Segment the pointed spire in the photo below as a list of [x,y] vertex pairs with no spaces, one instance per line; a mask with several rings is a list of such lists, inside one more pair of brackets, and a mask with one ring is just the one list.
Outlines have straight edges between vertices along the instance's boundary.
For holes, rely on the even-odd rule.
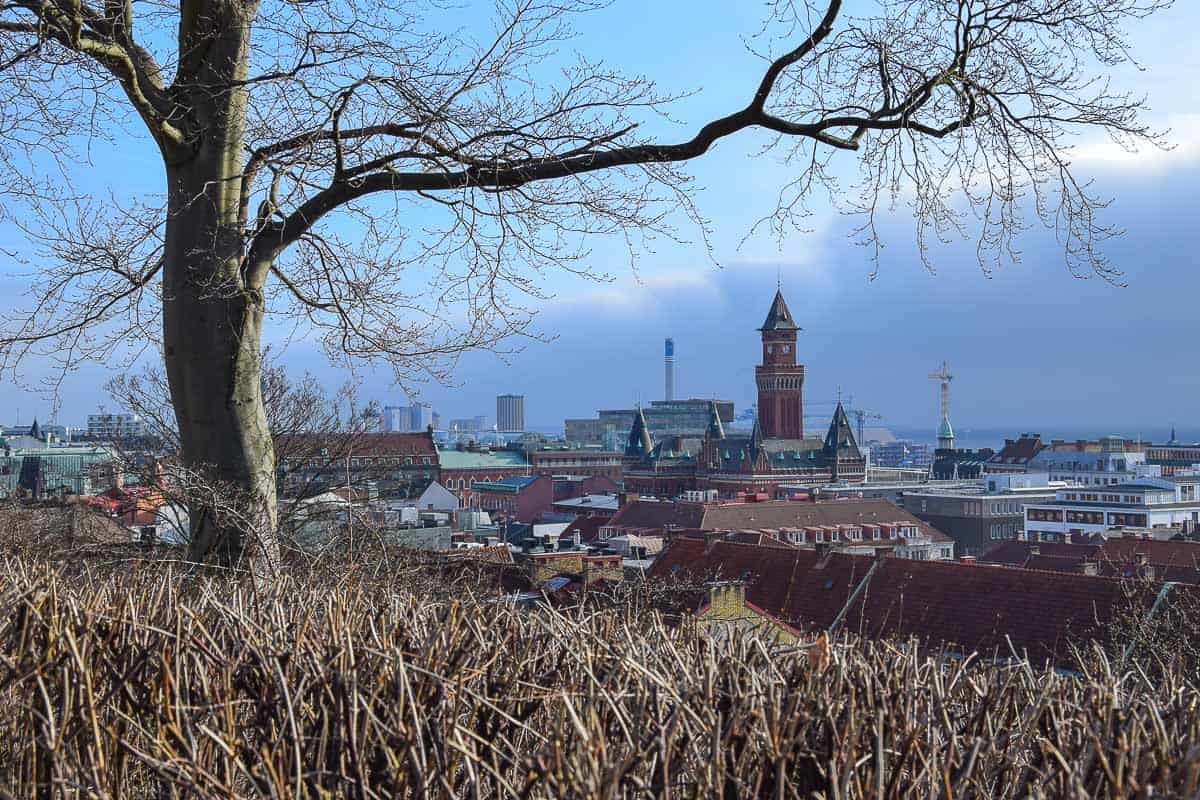
[[750,445],[750,457],[752,461],[757,460],[758,454],[762,449],[764,440],[761,428],[756,418],[752,431]]
[[836,458],[860,458],[860,453],[848,417],[840,400],[836,407],[824,444],[825,455]]
[[29,436],[36,439],[40,439],[41,437],[39,425],[37,420],[35,416],[29,432]]
[[717,401],[710,401],[710,413],[708,427],[708,434],[713,441],[725,439],[725,434],[719,414]]
[[795,322],[787,306],[780,288],[776,294],[767,316],[760,331],[776,331],[785,330],[792,331],[799,330],[799,326]]
[[645,458],[653,451],[654,447],[643,412],[639,405],[626,445],[625,455],[632,458]]

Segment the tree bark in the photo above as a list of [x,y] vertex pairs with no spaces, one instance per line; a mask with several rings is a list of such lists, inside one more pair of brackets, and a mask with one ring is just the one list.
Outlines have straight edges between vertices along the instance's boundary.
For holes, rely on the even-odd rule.
[[262,398],[260,352],[264,305],[262,288],[243,268],[243,235],[238,218],[246,102],[241,84],[246,72],[253,3],[240,4],[219,0],[185,0],[181,9],[181,65],[174,89],[188,115],[188,150],[165,152],[168,205],[164,247],[163,285],[164,291],[163,336],[166,370],[179,429],[184,465],[202,478],[205,489],[191,504],[189,558],[229,566],[250,566],[257,577],[272,574],[278,557],[273,443]]

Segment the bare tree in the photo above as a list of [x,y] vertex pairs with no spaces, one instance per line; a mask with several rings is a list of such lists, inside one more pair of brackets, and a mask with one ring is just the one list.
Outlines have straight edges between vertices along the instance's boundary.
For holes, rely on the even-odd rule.
[[[108,357],[132,341],[161,343],[186,464],[207,466],[260,502],[256,528],[268,532],[276,525],[272,445],[261,389],[260,340],[267,315],[290,316],[320,335],[329,354],[387,362],[402,380],[441,375],[463,350],[494,345],[525,329],[545,269],[587,271],[587,236],[671,236],[680,212],[703,226],[679,165],[704,154],[719,140],[752,128],[767,132],[791,171],[769,224],[782,230],[821,186],[863,216],[862,234],[875,242],[877,218],[897,203],[912,205],[920,241],[959,232],[977,237],[981,263],[1015,254],[1012,237],[1032,214],[1058,230],[1071,269],[1114,275],[1097,247],[1110,230],[1095,215],[1103,204],[1070,171],[1069,136],[1091,128],[1124,140],[1153,138],[1138,118],[1141,100],[1109,89],[1104,70],[1129,61],[1124,26],[1167,5],[1170,0],[879,0],[871,17],[853,17],[839,0],[773,0],[758,45],[764,68],[745,105],[698,127],[690,138],[666,142],[649,131],[672,98],[653,84],[565,54],[573,20],[603,0],[497,0],[489,36],[440,28],[450,10],[413,0],[147,0],[135,7],[131,0],[9,0],[0,6],[0,156],[8,198],[32,210],[13,217],[37,242],[33,304],[10,318],[2,353],[10,369],[27,357]],[[148,147],[154,141],[165,175],[163,198],[114,203],[66,191],[92,137],[108,137],[120,148]],[[201,511],[193,514],[192,557],[235,560],[255,550]],[[862,177],[856,188],[837,188],[829,170],[832,156],[852,152]],[[269,533],[260,538],[266,563],[277,556]]]
[[[375,406],[357,407],[354,385],[346,383],[332,397],[309,372],[294,381],[268,351],[263,353],[262,399],[273,442],[274,472],[278,483],[296,497],[305,497],[322,487],[330,475],[340,475],[348,457],[363,447],[371,421],[379,419]],[[107,392],[121,410],[136,415],[145,425],[148,440],[160,443],[162,459],[146,461],[140,451],[118,453],[122,471],[139,475],[143,485],[157,485],[166,504],[204,509],[241,525],[246,536],[261,536],[252,510],[257,502],[240,486],[232,484],[207,465],[189,465],[178,458],[183,446],[166,377],[161,367],[148,366],[139,374],[114,376],[106,385]],[[278,514],[277,530],[287,530],[297,506],[293,503]],[[190,542],[190,530],[176,531],[182,541]]]

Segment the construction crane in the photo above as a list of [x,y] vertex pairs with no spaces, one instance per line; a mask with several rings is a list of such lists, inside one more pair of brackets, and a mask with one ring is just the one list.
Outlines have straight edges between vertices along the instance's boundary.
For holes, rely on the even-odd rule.
[[941,411],[941,419],[938,432],[939,446],[942,446],[942,440],[946,438],[949,442],[953,442],[953,433],[949,421],[949,386],[954,377],[949,370],[948,362],[943,361],[940,371],[929,375],[928,378],[940,381]]
[[861,409],[854,409],[851,413],[855,419],[856,425],[857,443],[861,448],[864,444],[865,423],[868,421],[878,421],[884,419],[881,414]]

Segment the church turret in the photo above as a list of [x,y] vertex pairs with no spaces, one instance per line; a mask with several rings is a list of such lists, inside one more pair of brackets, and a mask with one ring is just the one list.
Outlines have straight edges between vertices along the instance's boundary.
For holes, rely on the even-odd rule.
[[[822,450],[822,455],[830,465],[832,479],[837,480],[844,477],[844,462],[860,462],[863,458],[854,435],[850,422],[841,402],[838,401]],[[857,476],[862,472],[860,467],[851,471]]]
[[764,438],[775,439],[803,439],[803,405],[802,392],[805,366],[797,363],[796,345],[799,329],[780,291],[777,291],[765,321],[760,329],[762,344],[762,363],[755,369],[758,392],[758,419]]
[[719,414],[718,406],[715,400],[710,403],[710,412],[707,433],[710,438],[714,440],[721,440],[725,438],[725,434]]
[[625,448],[625,457],[632,459],[645,459],[650,455],[654,447],[652,439],[642,410],[639,406],[635,415],[634,423],[631,429]]

